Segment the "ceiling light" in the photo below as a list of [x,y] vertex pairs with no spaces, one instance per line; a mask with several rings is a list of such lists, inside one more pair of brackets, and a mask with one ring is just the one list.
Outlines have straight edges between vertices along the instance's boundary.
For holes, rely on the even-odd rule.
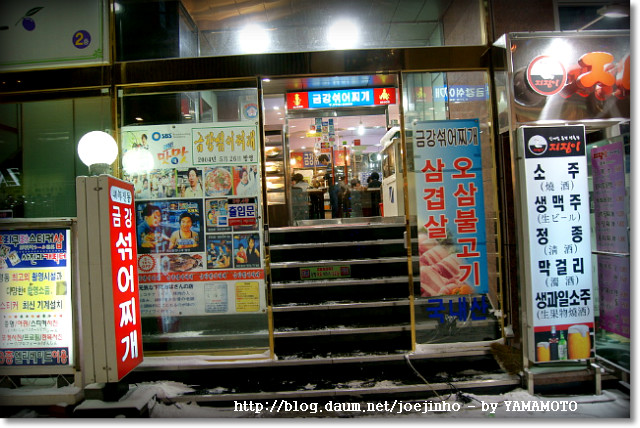
[[618,5],[606,5],[597,11],[599,15],[604,16],[610,18],[619,18],[628,17],[630,12],[628,6]]
[[332,24],[327,33],[327,40],[331,48],[340,50],[356,48],[359,44],[360,38],[360,30],[358,25],[356,22],[346,19],[341,19]]
[[257,24],[249,24],[240,31],[238,43],[239,43],[241,51],[245,53],[264,53],[270,48],[270,34],[265,28]]

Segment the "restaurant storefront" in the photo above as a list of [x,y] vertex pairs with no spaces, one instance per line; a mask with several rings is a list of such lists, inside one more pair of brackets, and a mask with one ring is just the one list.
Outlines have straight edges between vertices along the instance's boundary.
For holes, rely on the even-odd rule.
[[[369,298],[365,305],[384,325],[364,326],[367,335],[386,327],[403,333],[385,352],[428,356],[489,354],[491,343],[509,343],[535,365],[531,344],[546,341],[547,324],[529,320],[531,281],[521,276],[534,257],[524,245],[528,240],[520,209],[528,204],[519,199],[515,147],[519,127],[539,125],[540,98],[556,95],[529,91],[519,66],[494,75],[482,1],[458,0],[439,11],[418,9],[425,1],[396,10],[396,19],[370,18],[358,46],[346,49],[354,34],[342,36],[340,49],[316,41],[328,24],[310,25],[303,9],[289,18],[296,26],[275,25],[265,33],[254,27],[245,46],[237,23],[203,13],[198,1],[128,2],[95,2],[81,13],[93,26],[75,33],[73,53],[43,51],[3,58],[2,137],[8,149],[3,155],[0,207],[4,243],[29,234],[34,219],[71,219],[77,217],[76,177],[90,174],[76,153],[77,140],[89,131],[103,130],[115,137],[120,152],[109,173],[133,185],[141,340],[144,361],[139,369],[152,371],[173,357],[187,369],[195,355],[230,361],[246,359],[276,361],[280,355],[278,337],[292,336],[291,328],[279,326],[276,288],[291,288],[296,284],[276,283],[273,240],[276,234],[341,226],[335,233],[347,235],[354,229],[399,224],[400,268],[391,281],[386,274],[357,278],[357,264],[383,262],[384,257],[363,251],[377,236],[346,244],[355,255],[340,257],[326,265],[300,265],[297,286],[305,291],[307,277],[364,284],[355,294],[366,301],[370,283],[400,282],[402,291],[386,326],[382,317],[387,297]],[[588,247],[578,249],[595,254],[601,291],[600,305],[584,305],[593,317],[553,324],[569,337],[569,324],[589,324],[589,336],[625,348],[607,359],[624,368],[620,355],[628,350],[628,327],[618,331],[614,321],[629,316],[613,310],[615,298],[628,298],[628,290],[610,286],[618,262],[628,264],[628,247]],[[37,364],[48,365],[53,353],[68,348],[66,364],[81,372],[80,334],[71,332],[66,324],[56,326],[61,343],[29,343],[43,352]],[[15,247],[1,253],[4,287],[28,290],[10,255],[36,251]],[[617,96],[627,108],[586,129],[591,135],[628,120],[629,92]],[[11,7],[5,11],[46,29],[53,18],[34,6],[26,12]],[[75,298],[82,292],[73,273],[68,280],[75,323],[88,315]],[[602,166],[593,165],[589,180],[593,193],[610,183]],[[417,11],[443,17],[438,23],[421,16],[418,27],[399,18]],[[314,262],[328,259],[325,242],[304,242],[317,250]],[[1,374],[27,373],[14,359],[5,361]],[[23,325],[5,325],[3,332],[13,336],[28,334]],[[336,302],[315,302],[313,310],[321,317]],[[598,154],[601,150],[599,141],[587,140],[587,152]],[[575,125],[589,118],[545,117]],[[27,309],[5,308],[7,316],[30,314]],[[70,239],[70,264],[77,267],[77,250]],[[628,139],[622,131],[618,151],[627,154]],[[3,352],[18,352],[22,345],[2,343]],[[380,39],[376,28],[389,25],[388,39]],[[52,300],[55,293],[49,292],[26,300]],[[589,356],[574,359],[592,361],[599,353],[590,346]],[[148,24],[143,39],[139,25],[142,14]],[[596,208],[595,221],[606,221],[604,211]],[[337,4],[329,24],[342,17]],[[363,302],[349,302],[357,315]],[[623,62],[625,46],[613,55]],[[321,329],[302,332],[295,335],[317,335]],[[266,39],[279,42],[261,48]],[[69,29],[78,24],[70,14]],[[74,235],[75,222],[66,224]],[[621,232],[611,231],[618,243]],[[615,211],[629,213],[628,205]],[[628,166],[628,154],[619,164]]]

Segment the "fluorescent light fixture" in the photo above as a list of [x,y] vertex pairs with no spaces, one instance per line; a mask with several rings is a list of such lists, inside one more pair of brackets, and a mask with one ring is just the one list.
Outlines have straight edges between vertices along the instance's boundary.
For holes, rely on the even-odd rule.
[[607,5],[601,8],[597,11],[599,15],[604,16],[610,18],[619,18],[628,17],[630,13],[629,6],[617,5],[613,4],[611,5]]
[[630,11],[629,6],[621,5],[607,5],[597,10],[599,16],[584,26],[576,31],[581,31],[586,29],[602,19],[606,17],[609,18],[621,18],[630,16]]

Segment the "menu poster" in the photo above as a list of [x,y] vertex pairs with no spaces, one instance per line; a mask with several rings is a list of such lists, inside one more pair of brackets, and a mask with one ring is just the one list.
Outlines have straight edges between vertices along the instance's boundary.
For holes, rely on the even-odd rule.
[[593,197],[595,217],[596,246],[597,250],[621,253],[629,253],[627,209],[625,207],[626,191],[625,186],[624,143],[620,141],[603,146],[595,147],[591,150],[591,157],[593,188]]
[[479,120],[467,120],[431,121],[413,122],[414,160],[416,167],[416,193],[418,225],[420,276],[421,297],[488,293],[488,274],[482,168]]
[[630,259],[627,257],[621,257],[601,254],[597,256],[598,270],[599,298],[599,319],[600,327],[606,331],[618,334],[630,339]]
[[0,291],[3,297],[0,302],[0,367],[11,366],[51,366],[70,365],[73,361],[73,333],[72,326],[73,312],[71,290],[71,262],[70,231],[66,229],[25,229],[23,230],[0,231]]
[[259,155],[260,143],[255,121],[189,125],[185,124],[122,128],[124,157],[129,150],[142,148],[151,152],[154,162],[150,171],[125,171],[124,177],[135,186],[135,212],[138,242],[138,266],[142,317],[163,317],[162,329],[166,332],[176,329],[178,317],[239,313],[235,300],[248,281],[259,286],[258,304],[242,305],[242,312],[266,311],[266,287],[262,257],[262,181]]
[[584,126],[560,126],[556,127],[521,127],[521,149],[524,153],[524,178],[523,183],[526,188],[523,204],[527,220],[524,232],[528,234],[530,293],[531,306],[528,310],[532,320],[534,345],[529,358],[538,362],[568,359],[584,359],[590,357],[592,348],[591,334],[594,326],[590,231],[589,199]]
[[627,191],[625,182],[624,143],[620,141],[591,149],[591,156],[596,248],[600,251],[613,253],[611,254],[599,254],[597,258],[598,270],[600,328],[630,338],[630,266],[629,251],[630,247],[628,227]]

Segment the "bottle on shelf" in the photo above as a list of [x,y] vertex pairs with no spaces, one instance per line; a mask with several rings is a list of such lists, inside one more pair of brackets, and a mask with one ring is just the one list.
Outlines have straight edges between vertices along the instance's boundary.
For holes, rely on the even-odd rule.
[[558,338],[556,334],[556,327],[552,325],[551,330],[551,337],[549,338],[549,342],[550,360],[558,360]]
[[558,343],[558,355],[560,360],[567,360],[568,349],[567,346],[567,342],[564,336],[564,332],[560,330],[560,337]]

